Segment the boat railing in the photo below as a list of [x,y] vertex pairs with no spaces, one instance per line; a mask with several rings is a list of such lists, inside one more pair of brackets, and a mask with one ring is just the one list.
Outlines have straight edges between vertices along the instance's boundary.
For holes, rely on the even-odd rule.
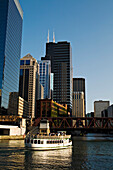
[[58,136],[54,135],[56,136],[44,135],[39,134],[37,135],[28,135],[27,138],[34,139],[66,139],[71,137],[71,135],[67,135],[63,136],[62,135]]

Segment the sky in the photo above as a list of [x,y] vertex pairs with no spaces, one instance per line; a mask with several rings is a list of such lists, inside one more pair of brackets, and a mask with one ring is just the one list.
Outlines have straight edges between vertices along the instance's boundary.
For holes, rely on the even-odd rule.
[[94,100],[109,100],[111,105],[113,102],[113,0],[19,0],[22,7],[24,13],[23,22],[22,48],[21,57],[22,57],[29,53],[38,60],[40,60],[42,56],[45,56],[45,49],[47,40],[48,28],[50,33],[50,41],[52,41],[53,35],[53,30],[55,33],[55,38],[56,42],[61,41],[68,41],[71,43],[72,51],[73,77],[81,77],[85,78],[86,82],[86,107],[87,113],[94,111]]

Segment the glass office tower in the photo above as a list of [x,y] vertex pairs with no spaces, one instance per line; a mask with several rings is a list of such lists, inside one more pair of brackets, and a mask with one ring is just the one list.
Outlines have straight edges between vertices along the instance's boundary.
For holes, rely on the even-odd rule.
[[14,92],[18,92],[19,88],[19,77],[20,61],[21,45],[22,33],[22,29],[23,13],[20,5],[18,0],[0,0],[0,114],[7,114],[8,112],[9,100],[9,96]]
[[40,79],[40,85],[41,83],[44,88],[44,98],[50,98],[51,97],[50,92],[51,94],[50,87],[50,78],[51,74],[50,76],[51,70],[51,65],[50,61],[46,60],[47,61],[37,61],[39,65],[39,69]]

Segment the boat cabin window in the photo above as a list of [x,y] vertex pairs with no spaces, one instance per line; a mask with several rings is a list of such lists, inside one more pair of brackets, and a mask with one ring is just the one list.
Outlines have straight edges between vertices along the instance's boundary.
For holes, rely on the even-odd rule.
[[38,140],[38,144],[40,144],[40,140]]
[[51,140],[53,141],[47,141],[47,144],[52,144],[59,143],[63,143],[63,140],[55,140],[57,141]]
[[47,141],[47,144],[52,144],[59,143],[63,143],[63,140],[55,140],[57,141],[51,140],[53,141]]
[[34,140],[34,143],[37,144],[37,140]]
[[31,140],[31,144],[33,144],[33,140]]
[[41,141],[41,144],[43,144],[43,141]]

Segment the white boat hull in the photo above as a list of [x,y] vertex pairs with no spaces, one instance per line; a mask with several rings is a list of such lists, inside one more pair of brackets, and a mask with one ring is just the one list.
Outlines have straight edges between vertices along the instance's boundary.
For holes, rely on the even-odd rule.
[[47,136],[41,135],[43,136],[34,135],[36,136],[27,136],[25,139],[25,145],[26,147],[31,149],[34,150],[49,150],[62,149],[66,148],[70,146],[72,146],[72,141],[70,141],[70,135],[61,136],[63,135],[57,136]]
[[48,150],[53,150],[64,149],[69,147],[72,146],[72,142],[68,142],[70,143],[56,145],[55,144],[51,145],[43,145],[42,143],[42,147],[40,143],[40,145],[38,144],[27,144],[26,142],[25,146],[30,149],[35,150],[41,150],[39,151]]

